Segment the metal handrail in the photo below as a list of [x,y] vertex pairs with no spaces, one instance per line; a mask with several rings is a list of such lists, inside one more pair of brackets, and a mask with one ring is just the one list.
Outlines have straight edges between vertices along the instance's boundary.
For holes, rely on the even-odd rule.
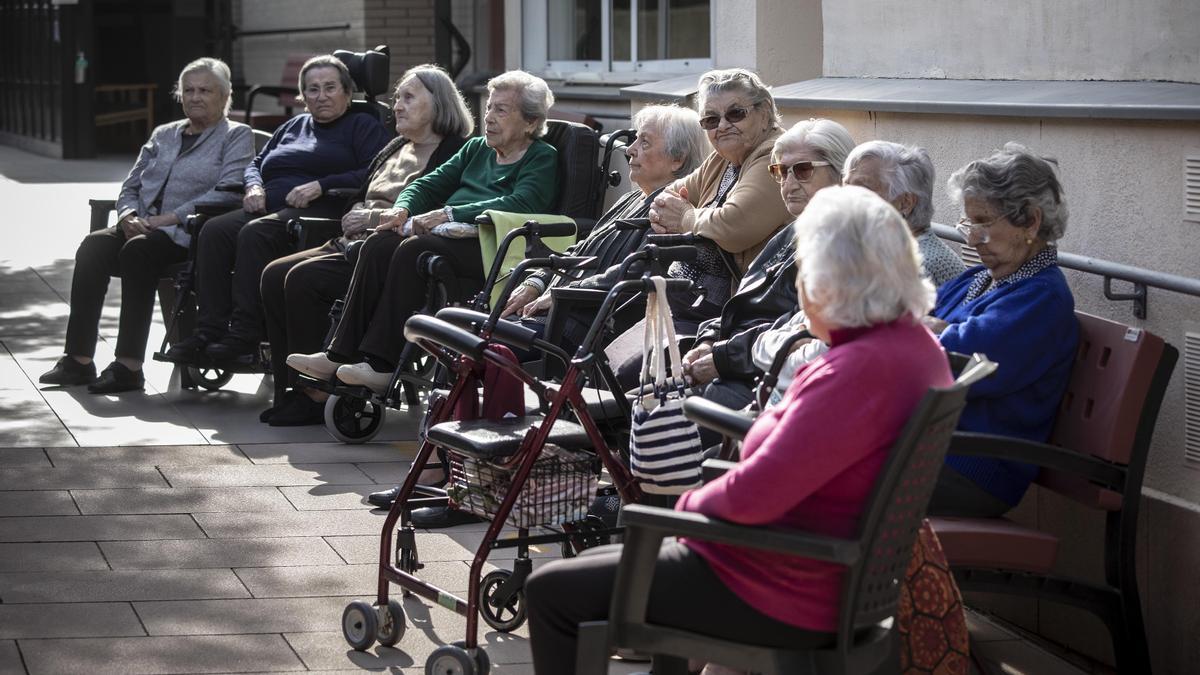
[[[1200,298],[1200,280],[1141,268],[1133,266],[1061,251],[1058,254],[1058,264],[1063,267],[1101,276],[1104,281],[1104,293],[1106,298],[1113,301],[1134,301],[1134,316],[1145,320],[1147,309],[1147,290],[1150,286]],[[966,245],[965,238],[952,226],[935,223],[931,227],[940,238]],[[1122,280],[1132,283],[1134,288],[1132,293],[1117,293],[1112,290],[1112,280]]]

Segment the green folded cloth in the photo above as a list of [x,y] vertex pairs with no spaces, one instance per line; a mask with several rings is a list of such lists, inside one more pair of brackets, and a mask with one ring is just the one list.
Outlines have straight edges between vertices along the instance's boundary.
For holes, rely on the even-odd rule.
[[[559,215],[514,213],[490,210],[483,212],[491,218],[491,225],[479,224],[479,241],[485,273],[490,270],[499,248],[499,244],[510,231],[522,227],[529,219],[545,224],[567,222],[575,222],[570,217]],[[503,290],[504,280],[524,258],[524,236],[512,242],[502,262],[500,276],[491,292],[489,301],[494,306]],[[543,237],[542,240],[549,248],[562,253],[577,240],[574,235],[561,237]]]

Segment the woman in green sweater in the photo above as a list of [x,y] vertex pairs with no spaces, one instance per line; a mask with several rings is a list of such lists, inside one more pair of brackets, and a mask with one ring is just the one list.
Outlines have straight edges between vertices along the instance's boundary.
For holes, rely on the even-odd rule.
[[545,133],[547,113],[554,99],[544,80],[519,70],[507,72],[489,80],[483,137],[471,138],[458,153],[434,171],[412,182],[397,197],[394,208],[384,212],[376,231],[364,243],[354,271],[341,319],[326,350],[312,355],[291,354],[286,363],[295,370],[323,380],[336,375],[343,383],[366,386],[378,392],[387,387],[405,343],[403,329],[405,321],[426,303],[426,282],[419,274],[418,258],[427,251],[442,256],[451,263],[457,276],[482,280],[485,276],[474,218],[489,209],[521,213],[542,213],[552,208],[559,193],[556,149],[540,139]]

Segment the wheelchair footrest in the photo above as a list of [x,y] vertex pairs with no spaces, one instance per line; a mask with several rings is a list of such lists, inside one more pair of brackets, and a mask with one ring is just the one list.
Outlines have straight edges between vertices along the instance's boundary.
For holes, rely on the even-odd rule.
[[[491,459],[510,456],[516,453],[526,435],[533,426],[544,421],[541,415],[531,415],[509,421],[494,421],[482,419],[444,422],[430,428],[427,437],[431,442],[459,453],[479,459]],[[591,448],[590,440],[583,427],[576,422],[560,419],[554,423],[547,442],[569,449]]]

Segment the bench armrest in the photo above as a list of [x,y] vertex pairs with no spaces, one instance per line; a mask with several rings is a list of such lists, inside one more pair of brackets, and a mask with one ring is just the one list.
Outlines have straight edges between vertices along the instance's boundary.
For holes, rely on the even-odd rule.
[[1126,480],[1126,468],[1091,456],[1047,444],[1016,438],[972,432],[954,432],[947,454],[992,458],[1023,462],[1044,468],[1075,474],[1101,486],[1123,492]]

